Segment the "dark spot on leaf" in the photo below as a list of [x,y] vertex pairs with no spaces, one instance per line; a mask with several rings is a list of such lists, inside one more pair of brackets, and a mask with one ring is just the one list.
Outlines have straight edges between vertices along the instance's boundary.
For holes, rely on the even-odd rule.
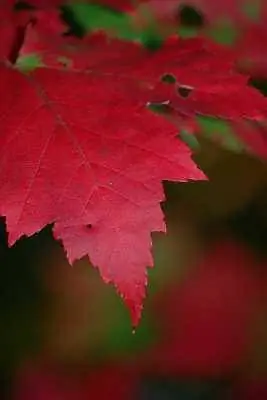
[[181,97],[185,98],[189,97],[189,96],[191,93],[193,89],[192,87],[184,85],[181,85],[177,87],[177,92]]
[[170,84],[174,84],[176,81],[176,79],[174,75],[166,73],[167,74],[165,74],[161,77],[161,81],[164,83]]
[[87,229],[91,229],[92,228],[92,224],[87,224],[86,227]]

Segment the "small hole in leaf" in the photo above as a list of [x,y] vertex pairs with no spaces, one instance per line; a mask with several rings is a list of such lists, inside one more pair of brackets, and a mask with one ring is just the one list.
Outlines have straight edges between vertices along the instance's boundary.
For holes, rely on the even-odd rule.
[[193,89],[192,87],[184,85],[180,85],[179,87],[178,85],[177,92],[181,97],[185,98],[189,97],[189,96],[191,93]]
[[198,10],[192,7],[184,5],[182,5],[178,10],[177,16],[181,24],[186,26],[189,27],[199,28],[203,26],[204,24],[204,18],[201,12]]
[[176,79],[174,75],[170,74],[166,73],[168,74],[164,74],[161,78],[161,81],[164,83],[170,84],[174,84],[176,81]]
[[156,113],[163,114],[169,113],[170,107],[168,103],[149,103],[147,106],[150,110]]

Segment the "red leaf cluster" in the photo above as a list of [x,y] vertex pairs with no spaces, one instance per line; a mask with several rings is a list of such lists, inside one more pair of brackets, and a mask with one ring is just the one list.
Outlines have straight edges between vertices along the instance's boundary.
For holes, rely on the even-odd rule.
[[[104,34],[91,35],[82,39],[64,36],[65,29],[56,9],[61,1],[29,1],[37,9],[16,12],[13,2],[8,0],[0,5],[1,20],[0,73],[1,96],[0,109],[1,122],[0,151],[0,212],[6,219],[10,246],[23,235],[31,236],[48,224],[53,224],[54,236],[62,241],[70,262],[88,255],[92,264],[98,267],[104,281],[113,283],[129,307],[134,325],[139,321],[147,281],[146,266],[152,266],[151,245],[151,231],[165,231],[164,217],[159,204],[164,200],[162,181],[166,180],[179,182],[206,178],[192,161],[190,151],[180,139],[178,121],[191,127],[196,115],[210,115],[227,119],[238,125],[246,120],[264,121],[267,110],[267,100],[255,89],[248,85],[249,76],[236,71],[234,53],[203,38],[185,40],[171,36],[158,51],[149,51],[140,44],[107,38]],[[27,73],[19,71],[21,57],[35,53],[42,59],[42,67]],[[155,114],[147,106],[154,103],[167,104],[173,116]],[[168,76],[173,78],[173,84],[167,84],[162,78]],[[125,2],[112,2],[112,6],[124,7]]]

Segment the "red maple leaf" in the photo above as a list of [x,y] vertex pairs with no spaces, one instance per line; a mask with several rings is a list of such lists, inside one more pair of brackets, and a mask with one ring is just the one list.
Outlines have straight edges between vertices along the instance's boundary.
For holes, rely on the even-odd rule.
[[[25,76],[13,68],[2,65],[0,71],[1,90],[5,94],[0,103],[1,126],[0,149],[0,213],[6,217],[10,245],[24,235],[32,235],[48,224],[54,223],[54,236],[62,241],[71,262],[84,256],[89,256],[92,263],[99,268],[102,278],[107,282],[113,282],[131,310],[133,325],[137,323],[140,316],[147,278],[145,268],[152,265],[151,248],[151,232],[166,230],[160,204],[165,199],[161,183],[164,180],[180,181],[205,178],[190,159],[190,151],[178,138],[175,126],[162,117],[154,114],[146,107],[147,102],[167,101],[181,114],[187,115],[191,124],[195,114],[204,113],[238,120],[244,117],[260,120],[266,116],[266,99],[247,85],[247,77],[235,72],[232,57],[225,50],[200,39],[185,41],[172,37],[158,52],[152,53],[137,44],[112,40],[108,42],[105,37],[93,37],[80,42],[83,48],[75,52],[65,49],[62,54],[52,40],[45,41],[44,37],[48,32],[52,39],[61,40],[58,22],[50,24],[37,17],[37,24],[28,26],[24,45],[21,50],[22,55],[35,50],[43,55],[48,65]],[[71,57],[72,67],[62,68],[57,59],[62,55]],[[162,84],[161,77],[171,73],[177,82],[173,85]],[[189,95],[184,99],[179,90],[190,85]],[[233,95],[239,100],[238,108],[233,106]]]
[[[195,115],[206,115],[224,118],[233,123],[237,133],[244,143],[261,157],[264,152],[259,146],[264,138],[260,136],[260,131],[254,128],[254,135],[248,133],[247,127],[242,121],[246,119],[260,120],[265,119],[267,111],[265,98],[256,90],[248,85],[249,76],[242,74],[235,70],[236,53],[232,51],[203,38],[185,40],[173,37],[167,40],[160,51],[154,52],[147,50],[137,43],[131,43],[109,38],[100,33],[86,37],[83,41],[78,41],[71,38],[54,46],[59,41],[54,40],[52,45],[43,34],[38,23],[27,31],[24,45],[21,50],[21,55],[30,53],[37,49],[44,63],[51,67],[61,67],[63,56],[70,60],[73,68],[84,69],[105,74],[119,74],[120,76],[133,77],[147,87],[154,88],[154,92],[150,99],[157,103],[167,101],[174,111],[173,118],[179,126],[191,131],[192,126],[196,126],[194,119]],[[176,82],[172,85],[162,85],[162,77],[170,75]],[[195,128],[193,133],[197,133]]]
[[190,152],[177,137],[177,131],[170,123],[146,109],[142,98],[148,97],[129,80],[123,81],[120,77],[99,76],[82,72],[39,69],[29,76],[25,76],[14,70],[2,67],[0,76],[2,90],[6,94],[0,105],[1,125],[1,181],[0,208],[1,214],[6,216],[10,245],[23,235],[31,235],[54,221],[54,235],[63,241],[70,262],[89,254],[92,263],[98,267],[105,282],[113,282],[131,309],[133,324],[139,320],[146,279],[145,267],[152,265],[150,232],[155,231],[165,231],[165,225],[159,203],[165,198],[161,184],[162,180],[182,181],[205,178],[190,159]]
[[[52,67],[60,66],[62,57],[58,56],[66,56],[71,60],[73,68],[97,71],[97,73],[112,74],[134,78],[146,86],[155,89],[150,101],[161,102],[167,101],[181,114],[194,116],[195,114],[208,115],[234,120],[245,118],[256,119],[264,119],[267,114],[267,103],[265,98],[256,90],[248,85],[249,76],[238,72],[235,65],[236,56],[232,51],[205,39],[200,38],[184,40],[175,36],[168,39],[159,51],[152,52],[144,48],[139,43],[131,43],[109,38],[101,34],[89,36],[79,43],[74,41],[75,47],[72,46],[73,38],[64,47],[55,49],[50,43],[42,41],[37,45],[36,50],[40,49],[43,62]],[[22,55],[27,54],[34,51],[32,36],[37,34],[32,29],[26,37],[25,43],[21,50]],[[174,85],[162,85],[161,82],[165,75],[172,75],[175,81]],[[186,96],[182,93],[186,89]]]

